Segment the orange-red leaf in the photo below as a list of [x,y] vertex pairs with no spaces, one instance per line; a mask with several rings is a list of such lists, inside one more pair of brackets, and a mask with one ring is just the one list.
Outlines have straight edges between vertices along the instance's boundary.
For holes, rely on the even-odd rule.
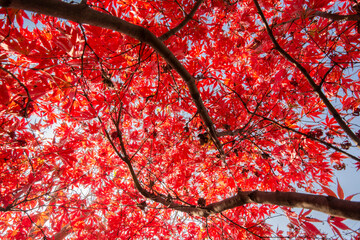
[[304,230],[312,235],[320,235],[321,233],[312,223],[308,222],[304,221],[306,222],[303,222],[305,226],[306,226]]
[[8,90],[4,83],[2,82],[0,82],[0,104],[5,105],[7,105],[9,102],[9,95]]
[[340,199],[344,199],[344,193],[342,188],[341,185],[340,186],[338,179],[337,181],[337,190],[338,196]]
[[326,187],[321,185],[321,186],[324,191],[328,196],[332,196],[337,198],[337,195],[330,189]]
[[360,193],[356,193],[351,195],[350,195],[345,198],[345,200],[346,200],[350,201],[353,197],[359,194]]
[[341,221],[344,221],[345,219],[337,217],[332,217],[331,220],[330,220],[332,224],[339,228],[343,230],[349,230],[350,228]]

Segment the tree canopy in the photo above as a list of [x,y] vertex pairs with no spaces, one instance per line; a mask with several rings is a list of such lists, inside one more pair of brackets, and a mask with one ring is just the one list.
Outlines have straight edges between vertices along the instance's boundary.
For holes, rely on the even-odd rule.
[[[243,1],[227,0],[93,0],[71,1],[49,0],[0,0],[0,175],[0,236],[9,239],[166,239],[207,239],[331,238],[319,223],[326,222],[337,238],[359,237],[359,232],[343,223],[344,219],[360,220],[360,202],[352,201],[356,193],[345,193],[339,183],[335,192],[328,187],[334,180],[334,173],[354,164],[360,170],[360,158],[355,153],[360,148],[360,68],[360,4],[355,0],[247,0]],[[280,213],[288,218],[287,229],[278,228],[267,221]],[[312,210],[329,214],[327,219],[312,218]]]

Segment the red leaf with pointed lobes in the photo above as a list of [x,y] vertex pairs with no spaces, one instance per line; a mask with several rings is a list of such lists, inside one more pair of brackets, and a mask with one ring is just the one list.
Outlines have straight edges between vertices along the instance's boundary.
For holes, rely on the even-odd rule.
[[[260,6],[270,25],[270,31],[279,44],[274,46],[254,4],[244,1],[185,1],[130,0],[123,4],[113,0],[98,1],[90,0],[83,4],[70,4],[65,1],[41,1],[45,4],[61,4],[62,8],[48,9],[44,12],[60,14],[66,8],[64,19],[29,13],[36,26],[25,20],[27,11],[4,7],[0,9],[0,62],[12,75],[0,69],[0,153],[1,210],[0,225],[6,227],[3,237],[16,239],[50,237],[83,239],[164,238],[174,236],[184,239],[205,238],[254,239],[286,234],[263,223],[278,205],[262,204],[248,204],[228,209],[221,214],[213,212],[211,207],[219,203],[236,205],[236,189],[265,191],[295,192],[294,185],[316,194],[314,183],[324,184],[333,180],[333,169],[343,169],[348,160],[337,149],[347,150],[353,143],[337,122],[342,119],[357,136],[356,122],[358,113],[360,87],[356,65],[360,55],[357,48],[359,24],[353,21],[328,19],[359,12],[355,4],[336,4],[328,0],[314,1],[259,1]],[[289,217],[289,237],[297,238],[303,229],[310,239],[322,234],[313,223],[321,221],[310,217],[311,210],[303,209],[298,215],[289,209],[285,212]],[[294,61],[289,61],[285,52],[293,57],[307,72],[338,112],[332,114]],[[336,235],[348,230],[341,219],[334,218],[328,222]],[[343,186],[337,184],[337,197],[344,199]],[[336,193],[324,186],[323,193],[336,198]],[[313,15],[319,13],[311,9],[333,14],[326,17]],[[20,5],[27,1],[12,0],[3,2]],[[171,36],[162,42],[157,38],[168,32]],[[196,215],[200,212],[213,214],[205,219]],[[33,222],[22,212],[30,211]],[[86,13],[95,14],[88,22]],[[351,201],[355,193],[345,198]],[[152,179],[157,183],[148,187]],[[83,25],[76,23],[81,17]],[[31,112],[31,118],[23,118]],[[110,14],[111,24],[107,20]]]
[[305,217],[304,219],[305,221],[314,222],[323,222],[323,221],[313,218],[309,217]]
[[0,93],[1,91],[0,98],[0,104],[3,105],[4,108],[9,102],[10,97],[9,96],[8,90],[4,82],[1,82],[0,85]]
[[339,183],[338,178],[337,180],[337,190],[338,196],[340,199],[344,199],[344,193],[342,188],[340,184]]
[[359,170],[360,172],[360,162],[356,162],[355,164],[358,172]]
[[315,9],[326,7],[329,3],[329,1],[327,0],[310,0],[309,4],[310,6],[310,8]]
[[332,196],[337,198],[337,196],[332,190],[327,187],[320,185],[324,191],[328,196]]
[[351,229],[342,222],[342,221],[346,220],[345,219],[337,217],[330,217],[330,223],[339,228],[343,230],[348,230]]
[[343,238],[341,232],[337,229],[339,228],[337,228],[332,225],[330,225],[330,226],[332,230],[335,234],[336,235],[338,236],[343,240],[345,239]]
[[321,232],[312,224],[308,222],[304,221],[303,223],[305,226],[304,230],[310,234],[312,236],[321,235]]
[[357,193],[350,195],[345,198],[345,200],[346,200],[350,201],[353,197],[359,194],[360,194],[360,193]]

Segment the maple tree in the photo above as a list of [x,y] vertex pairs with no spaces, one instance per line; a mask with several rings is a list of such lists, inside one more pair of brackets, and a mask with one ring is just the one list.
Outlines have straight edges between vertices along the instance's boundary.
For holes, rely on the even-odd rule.
[[[335,170],[342,170],[354,161],[359,170],[360,158],[350,153],[348,149],[360,147],[360,126],[356,122],[360,113],[359,51],[360,5],[355,1],[256,0],[242,1],[229,0],[165,1],[143,0],[92,0],[70,3],[58,0],[0,0],[1,11],[0,46],[0,162],[0,235],[9,239],[63,239],[168,238],[255,239],[275,237],[294,238],[326,238],[327,234],[315,224],[323,221],[309,216],[312,210],[329,214],[327,221],[332,231],[339,237],[350,231],[354,238],[360,235],[343,223],[344,218],[360,220],[360,202],[351,201],[355,194],[346,197],[339,183],[336,194],[328,188]],[[267,222],[277,211],[281,211],[289,220],[288,230],[278,230]],[[292,208],[303,208],[299,213]]]

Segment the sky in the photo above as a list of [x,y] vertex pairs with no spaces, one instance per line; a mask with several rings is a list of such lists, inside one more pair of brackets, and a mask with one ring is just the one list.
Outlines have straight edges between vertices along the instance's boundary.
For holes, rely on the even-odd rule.
[[[348,159],[344,161],[346,164],[346,170],[334,170],[334,174],[333,183],[329,184],[331,189],[336,193],[337,191],[337,179],[344,191],[345,197],[349,195],[359,193],[359,195],[356,196],[351,200],[356,201],[360,201],[360,175],[360,171],[356,171],[356,168],[354,164],[354,160]],[[286,230],[285,226],[290,222],[283,216],[281,217],[276,217],[268,220],[267,223],[274,224],[272,225],[277,226],[281,229]],[[345,224],[354,230],[360,230],[360,221],[345,220]],[[312,217],[317,218],[326,222],[328,215],[323,214],[319,213],[313,211],[310,215]],[[320,230],[325,232],[332,233],[332,231],[326,223],[324,224],[321,223],[316,225]],[[356,156],[360,156],[360,152],[359,148],[352,146],[349,151],[352,154]],[[23,23],[30,28],[34,27],[33,23],[27,20]],[[360,116],[357,116],[354,122],[360,126]],[[354,71],[359,71],[359,69],[354,69]],[[49,132],[49,137],[53,134]],[[295,211],[300,212],[300,208]],[[280,210],[278,214],[283,214]],[[76,0],[74,2],[78,2],[81,0]]]

